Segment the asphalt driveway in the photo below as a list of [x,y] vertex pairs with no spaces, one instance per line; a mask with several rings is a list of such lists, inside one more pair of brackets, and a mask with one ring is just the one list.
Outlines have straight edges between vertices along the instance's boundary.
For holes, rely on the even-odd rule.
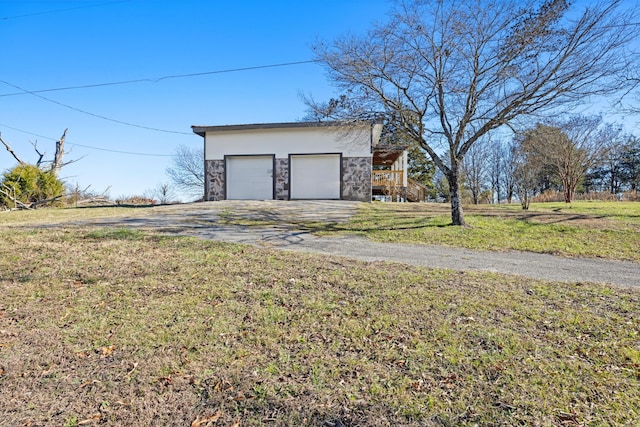
[[149,229],[154,231],[222,241],[272,247],[276,249],[320,253],[369,261],[389,261],[433,268],[460,270],[474,270],[519,275],[531,278],[556,281],[604,283],[623,286],[640,286],[640,263],[581,258],[570,258],[516,251],[494,252],[477,251],[443,246],[382,243],[373,242],[358,236],[343,235],[335,237],[317,237],[297,225],[303,222],[337,222],[346,221],[355,213],[360,202],[336,201],[223,201],[155,207],[140,215],[121,218],[105,218],[83,221],[81,225],[131,227]]

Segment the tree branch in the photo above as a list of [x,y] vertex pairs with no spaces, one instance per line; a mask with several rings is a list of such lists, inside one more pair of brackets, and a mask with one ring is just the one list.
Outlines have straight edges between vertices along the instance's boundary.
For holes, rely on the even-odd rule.
[[1,134],[0,136],[0,140],[7,150],[14,158],[19,164],[24,165],[25,163],[13,150],[9,144],[2,139]]
[[46,153],[42,153],[38,150],[37,145],[37,140],[35,143],[30,141],[31,144],[38,155],[39,157],[37,161],[36,162],[36,166],[39,167],[41,166],[43,159],[43,158]]

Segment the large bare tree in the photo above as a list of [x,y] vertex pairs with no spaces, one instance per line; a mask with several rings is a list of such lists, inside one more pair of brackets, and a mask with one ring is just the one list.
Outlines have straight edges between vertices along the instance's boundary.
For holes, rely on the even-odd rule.
[[406,0],[397,2],[387,22],[375,25],[363,36],[348,35],[327,43],[319,42],[314,48],[318,60],[326,66],[330,80],[348,97],[349,102],[318,104],[311,107],[325,107],[328,116],[335,112],[337,104],[356,105],[354,114],[383,113],[425,150],[447,179],[450,191],[452,224],[465,225],[460,194],[460,165],[470,148],[485,135],[520,118],[585,102],[595,96],[610,94],[620,89],[627,63],[626,49],[637,34],[633,11],[626,9],[623,0],[612,0],[592,5],[582,10],[574,10],[566,0],[529,1],[525,7],[520,0]]

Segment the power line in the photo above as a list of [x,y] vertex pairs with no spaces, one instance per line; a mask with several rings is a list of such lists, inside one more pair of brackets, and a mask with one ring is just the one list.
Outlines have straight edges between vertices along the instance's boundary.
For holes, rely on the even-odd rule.
[[[316,60],[306,60],[300,61],[262,65],[246,67],[227,69],[209,71],[194,73],[170,75],[154,78],[135,79],[122,81],[99,83],[93,84],[72,86],[28,91],[28,93],[33,94],[48,92],[90,88],[111,86],[146,82],[157,83],[164,80],[180,78],[185,78],[209,75],[229,73],[255,70],[290,66],[314,63],[319,62]],[[14,96],[19,95],[23,95],[26,93],[24,92],[17,92],[4,94],[0,94],[0,97]]]
[[0,18],[0,21],[5,21],[11,19],[27,17],[42,15],[67,11],[85,8],[95,7],[108,5],[127,2],[132,0],[120,0],[118,1],[113,1],[104,3],[79,6],[68,8],[37,12],[26,14],[21,15],[7,16]]
[[180,131],[176,131],[163,129],[140,125],[115,119],[100,115],[81,109],[56,101],[33,92],[3,80],[0,80],[0,82],[20,90],[27,94],[30,94],[41,99],[72,110],[101,119],[117,123],[128,126],[149,130],[166,133],[188,135],[193,135],[195,134]]
[[74,143],[69,143],[69,145],[81,147],[89,149],[115,153],[130,155],[142,156],[159,157],[175,157],[171,154],[159,154],[149,153],[131,152],[118,150],[108,149],[90,146]]
[[[174,155],[166,154],[145,153],[116,150],[97,147],[80,144],[69,142],[67,142],[68,145],[80,147],[89,149],[116,153],[121,154],[142,156],[161,157],[174,157]],[[55,141],[59,140],[58,139],[24,130],[1,123],[0,122],[0,126],[30,135],[35,136],[49,140]]]
[[66,90],[108,86],[147,82],[157,83],[163,80],[178,78],[184,78],[208,75],[228,73],[289,66],[318,62],[315,60],[300,61],[254,66],[185,74],[169,75],[152,79],[148,78],[88,85],[71,86],[67,87],[37,90],[31,91],[1,79],[0,82],[22,91],[8,94],[0,94],[0,97],[29,94],[44,100],[69,109],[94,117],[128,126],[149,130],[166,133],[185,135],[195,135],[192,133],[169,130],[140,125],[100,115],[81,109],[51,99],[38,94],[40,93]]

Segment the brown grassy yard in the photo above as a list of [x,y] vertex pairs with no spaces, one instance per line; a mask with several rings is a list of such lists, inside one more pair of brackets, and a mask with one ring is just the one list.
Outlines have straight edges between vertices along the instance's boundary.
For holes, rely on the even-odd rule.
[[337,258],[283,252],[183,238],[162,237],[124,229],[22,229],[0,228],[0,426],[160,425],[201,426],[322,426],[583,425],[636,425],[640,424],[640,292],[587,284],[549,283],[505,276],[422,269],[393,264],[356,262]]

